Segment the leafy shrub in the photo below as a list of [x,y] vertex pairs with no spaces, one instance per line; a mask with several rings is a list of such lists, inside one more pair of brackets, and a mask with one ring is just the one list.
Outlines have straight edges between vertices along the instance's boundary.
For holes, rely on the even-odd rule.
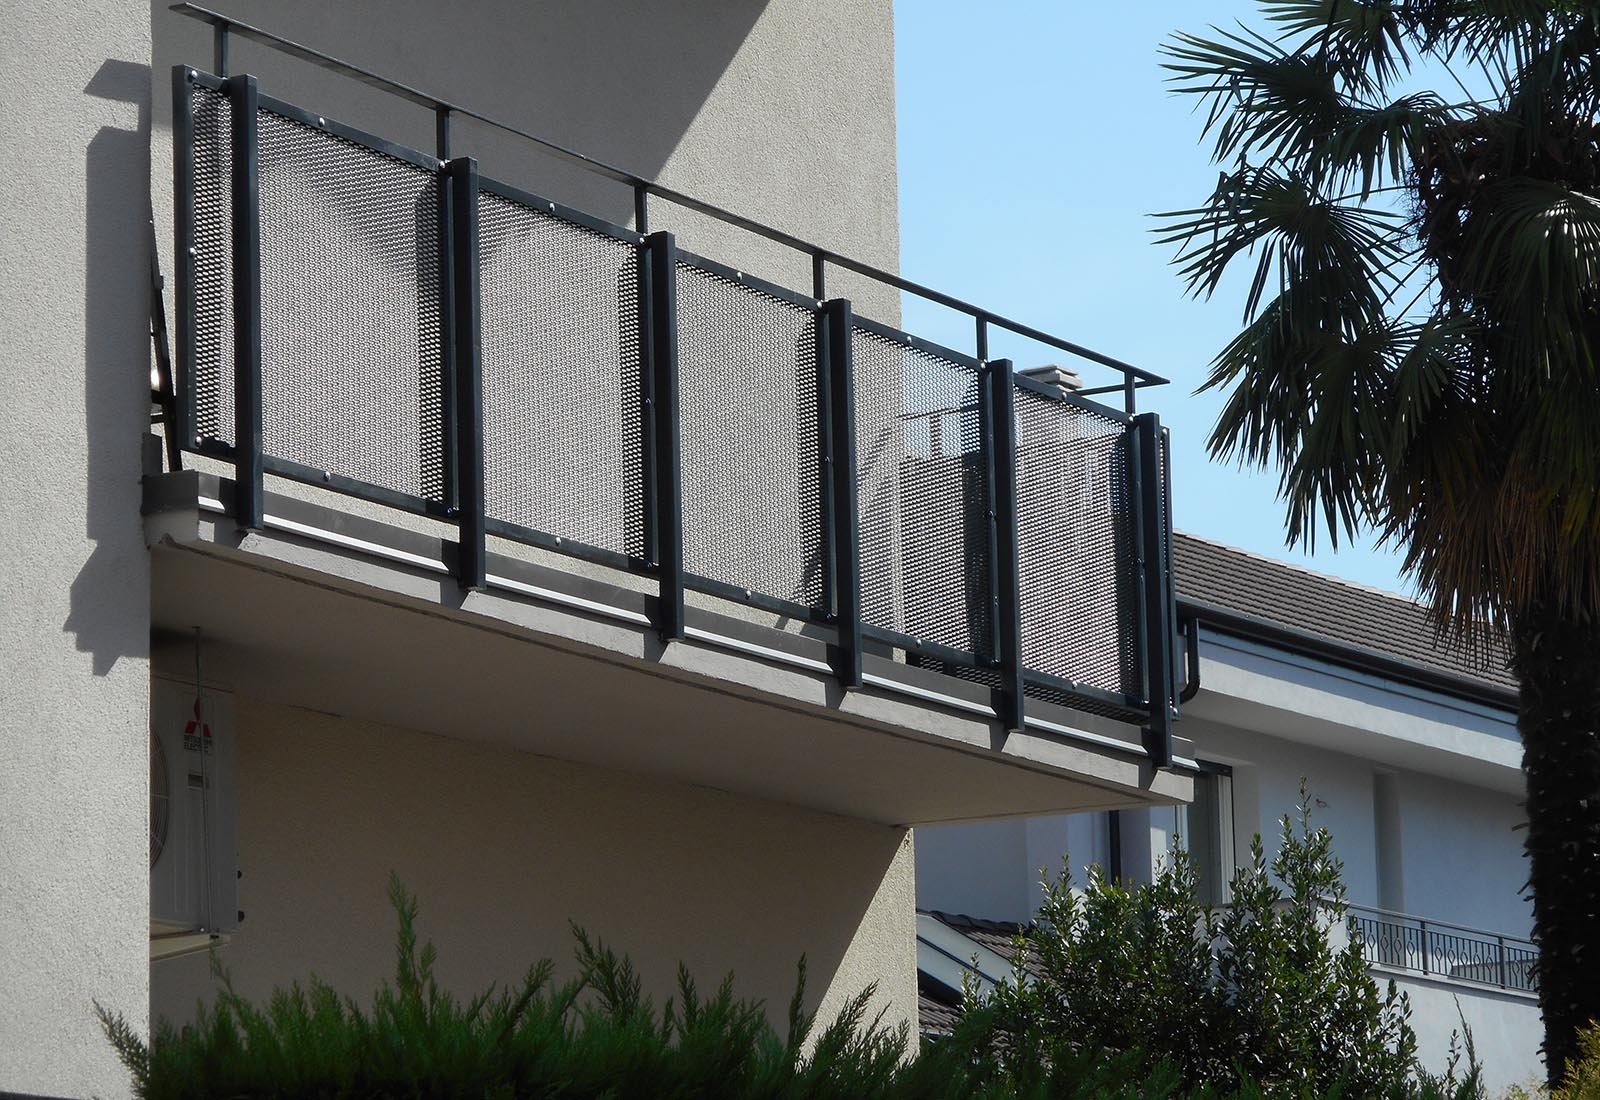
[[[1076,893],[1066,875],[1047,881],[1039,922],[1017,945],[1014,980],[968,1002],[995,1017],[1005,1056],[1020,1078],[1036,1078],[1066,1053],[1102,1050],[1139,1053],[1146,1073],[1165,1064],[1186,1087],[1233,1091],[1257,1085],[1270,1093],[1310,1094],[1339,1089],[1346,1096],[1399,1096],[1420,1077],[1408,1001],[1391,983],[1380,994],[1353,939],[1337,948],[1328,934],[1345,919],[1346,893],[1327,829],[1311,829],[1309,802],[1303,789],[1299,821],[1284,816],[1280,849],[1269,865],[1259,835],[1252,841],[1252,858],[1231,883],[1231,905],[1217,911],[1201,903],[1195,869],[1181,852],[1151,883],[1124,887],[1092,868],[1084,892]],[[1466,1082],[1458,1082],[1453,1069],[1433,1085],[1448,1092],[1463,1083],[1475,1091],[1477,1074],[1469,1068]]]

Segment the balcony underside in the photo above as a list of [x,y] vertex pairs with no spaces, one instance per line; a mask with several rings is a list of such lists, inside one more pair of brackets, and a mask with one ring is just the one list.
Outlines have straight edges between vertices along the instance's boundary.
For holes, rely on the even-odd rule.
[[907,824],[1133,806],[1188,798],[1188,778],[1152,769],[1135,729],[1044,704],[1030,705],[1030,718],[1053,728],[1006,734],[993,715],[989,688],[868,653],[866,689],[841,693],[831,672],[826,628],[797,632],[690,607],[688,639],[663,646],[648,621],[652,596],[548,566],[490,555],[490,590],[462,595],[450,571],[454,548],[448,541],[289,497],[268,494],[267,530],[242,536],[223,508],[228,482],[190,470],[146,479],[145,512],[152,557],[157,669],[178,674],[192,673],[194,630],[203,632],[206,679],[274,701],[885,822]]

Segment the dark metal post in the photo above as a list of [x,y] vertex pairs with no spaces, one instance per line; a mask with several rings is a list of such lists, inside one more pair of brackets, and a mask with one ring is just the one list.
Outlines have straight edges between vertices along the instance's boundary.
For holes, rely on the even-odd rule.
[[994,622],[1001,679],[996,702],[996,710],[1007,730],[1022,730],[1025,726],[1025,696],[1023,675],[1018,518],[1016,482],[1017,448],[1014,371],[1010,360],[1000,359],[986,365],[981,392],[988,390],[989,450],[988,466],[991,489],[993,541],[996,551],[992,573],[998,594],[998,614]]
[[656,559],[660,585],[658,628],[664,641],[684,637],[684,593],[681,480],[678,404],[678,329],[676,295],[677,248],[671,232],[650,234],[646,242],[652,294],[650,352],[654,430],[654,487]]
[[231,109],[231,179],[235,419],[235,520],[242,530],[260,529],[264,524],[264,480],[262,402],[261,239],[259,199],[260,172],[258,131],[259,93],[256,78],[246,75],[229,79],[227,87]]
[[1127,504],[1129,521],[1127,530],[1133,562],[1131,593],[1134,606],[1135,651],[1138,655],[1139,670],[1137,688],[1140,699],[1148,704],[1152,697],[1153,671],[1149,658],[1150,651],[1148,606],[1150,601],[1147,589],[1145,508],[1146,498],[1139,440],[1141,429],[1137,421],[1126,428],[1122,440],[1127,466]]
[[633,191],[635,229],[640,235],[648,234],[648,189],[642,184],[635,184]]
[[1174,681],[1174,620],[1169,595],[1171,590],[1167,556],[1167,515],[1164,504],[1161,452],[1161,426],[1157,414],[1148,413],[1135,416],[1138,486],[1141,497],[1138,510],[1140,533],[1138,543],[1141,553],[1143,639],[1145,644],[1146,694],[1149,722],[1144,731],[1146,751],[1157,768],[1172,764],[1172,689]]
[[1122,846],[1121,811],[1113,810],[1108,812],[1108,875],[1113,883],[1120,882],[1123,876],[1122,861]]
[[812,295],[820,303],[826,299],[826,254],[819,251],[812,254]]
[[173,68],[173,113],[175,228],[176,245],[175,266],[176,347],[174,384],[176,389],[175,433],[180,449],[197,445],[195,373],[196,358],[195,305],[196,261],[194,223],[194,150],[191,70],[186,65]]
[[223,20],[217,20],[213,25],[213,73],[219,77],[228,77],[230,37],[229,32],[229,24]]
[[837,299],[827,302],[820,317],[827,331],[826,367],[828,380],[830,453],[832,558],[834,566],[834,607],[838,639],[835,671],[844,689],[858,688],[863,684],[859,520],[853,370],[853,311],[849,300]]
[[[1170,699],[1175,717],[1179,704],[1177,663],[1178,631],[1175,574],[1172,559],[1172,495],[1171,462],[1172,451],[1169,430],[1164,427],[1159,429],[1160,451],[1161,529],[1162,568],[1165,581],[1164,588],[1166,602],[1163,621],[1171,655]],[[1200,674],[1197,649],[1193,666],[1196,685]],[[1196,627],[1195,636],[1197,642],[1199,633]]]
[[1497,951],[1497,969],[1499,986],[1503,989],[1507,988],[1504,935],[1496,935]]
[[1421,946],[1421,972],[1425,975],[1430,973],[1427,925],[1425,920],[1419,920],[1419,938]]
[[456,337],[457,311],[455,264],[454,191],[451,166],[448,162],[440,165],[437,175],[436,218],[439,248],[439,305],[441,357],[440,415],[442,419],[442,459],[445,468],[444,489],[447,515],[457,515],[459,508],[459,473],[457,469],[459,448],[457,399],[458,379],[456,367],[457,345]]
[[441,161],[447,161],[451,159],[451,130],[452,112],[450,106],[440,105],[435,107],[436,135],[436,157]]
[[478,165],[471,157],[449,161],[452,219],[455,374],[455,472],[458,533],[457,579],[464,590],[482,589],[487,585],[484,483],[483,417],[478,267]]
[[1133,374],[1125,372],[1123,385],[1125,413],[1130,416],[1135,415],[1137,410],[1137,380]]
[[980,315],[975,320],[975,334],[976,358],[987,361],[989,348],[988,331],[988,319]]

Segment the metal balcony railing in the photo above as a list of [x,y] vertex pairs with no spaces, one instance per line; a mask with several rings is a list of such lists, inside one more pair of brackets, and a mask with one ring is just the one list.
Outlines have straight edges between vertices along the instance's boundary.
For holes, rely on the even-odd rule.
[[[637,232],[480,175],[474,159],[449,156],[449,118],[462,109],[208,10],[177,5],[216,28],[216,66],[226,71],[229,34],[241,34],[432,107],[440,120],[438,156],[394,144],[263,94],[254,77],[174,70],[179,329],[174,422],[182,447],[235,463],[235,518],[245,529],[262,525],[265,474],[297,479],[454,522],[460,529],[456,570],[464,587],[486,586],[486,536],[507,538],[658,578],[657,626],[667,639],[683,636],[686,588],[834,627],[834,670],[845,687],[862,686],[864,643],[901,647],[912,661],[989,683],[1006,727],[1023,728],[1029,697],[1143,723],[1150,756],[1167,766],[1176,709],[1167,437],[1154,414],[1135,414],[1135,390],[1162,379],[534,138],[528,140],[635,188]],[[805,294],[680,249],[671,233],[645,233],[652,194],[809,253],[815,282]],[[827,268],[840,267],[966,312],[975,319],[976,355],[943,347],[856,315],[850,302],[824,293]],[[1011,329],[1120,372],[1120,382],[1085,393],[1121,392],[1122,410],[1041,384],[986,356],[990,326]]]
[[1381,909],[1353,906],[1347,910],[1352,932],[1359,941],[1363,956],[1370,964],[1432,976],[1529,993],[1537,992],[1538,948],[1531,941]]

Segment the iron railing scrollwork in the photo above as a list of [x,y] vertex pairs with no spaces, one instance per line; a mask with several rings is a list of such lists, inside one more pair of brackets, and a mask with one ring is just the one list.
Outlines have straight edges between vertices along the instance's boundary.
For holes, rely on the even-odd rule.
[[1435,977],[1529,993],[1537,992],[1538,949],[1531,941],[1395,912],[1351,906],[1347,914],[1351,930],[1369,964]]
[[262,94],[251,76],[218,77],[182,67],[175,71],[179,431],[183,448],[233,461],[239,525],[261,527],[266,475],[302,480],[457,524],[457,575],[466,588],[491,586],[486,546],[493,536],[656,577],[656,625],[666,639],[683,637],[686,589],[834,627],[839,682],[859,688],[869,642],[989,684],[1003,725],[1020,730],[1034,699],[1142,723],[1151,760],[1170,765],[1175,690],[1168,447],[1160,422],[1037,382],[987,354],[983,316],[976,357],[861,317],[845,299],[825,299],[822,257],[806,294],[679,249],[672,234],[621,227],[481,175],[471,157],[444,159],[393,144]]

